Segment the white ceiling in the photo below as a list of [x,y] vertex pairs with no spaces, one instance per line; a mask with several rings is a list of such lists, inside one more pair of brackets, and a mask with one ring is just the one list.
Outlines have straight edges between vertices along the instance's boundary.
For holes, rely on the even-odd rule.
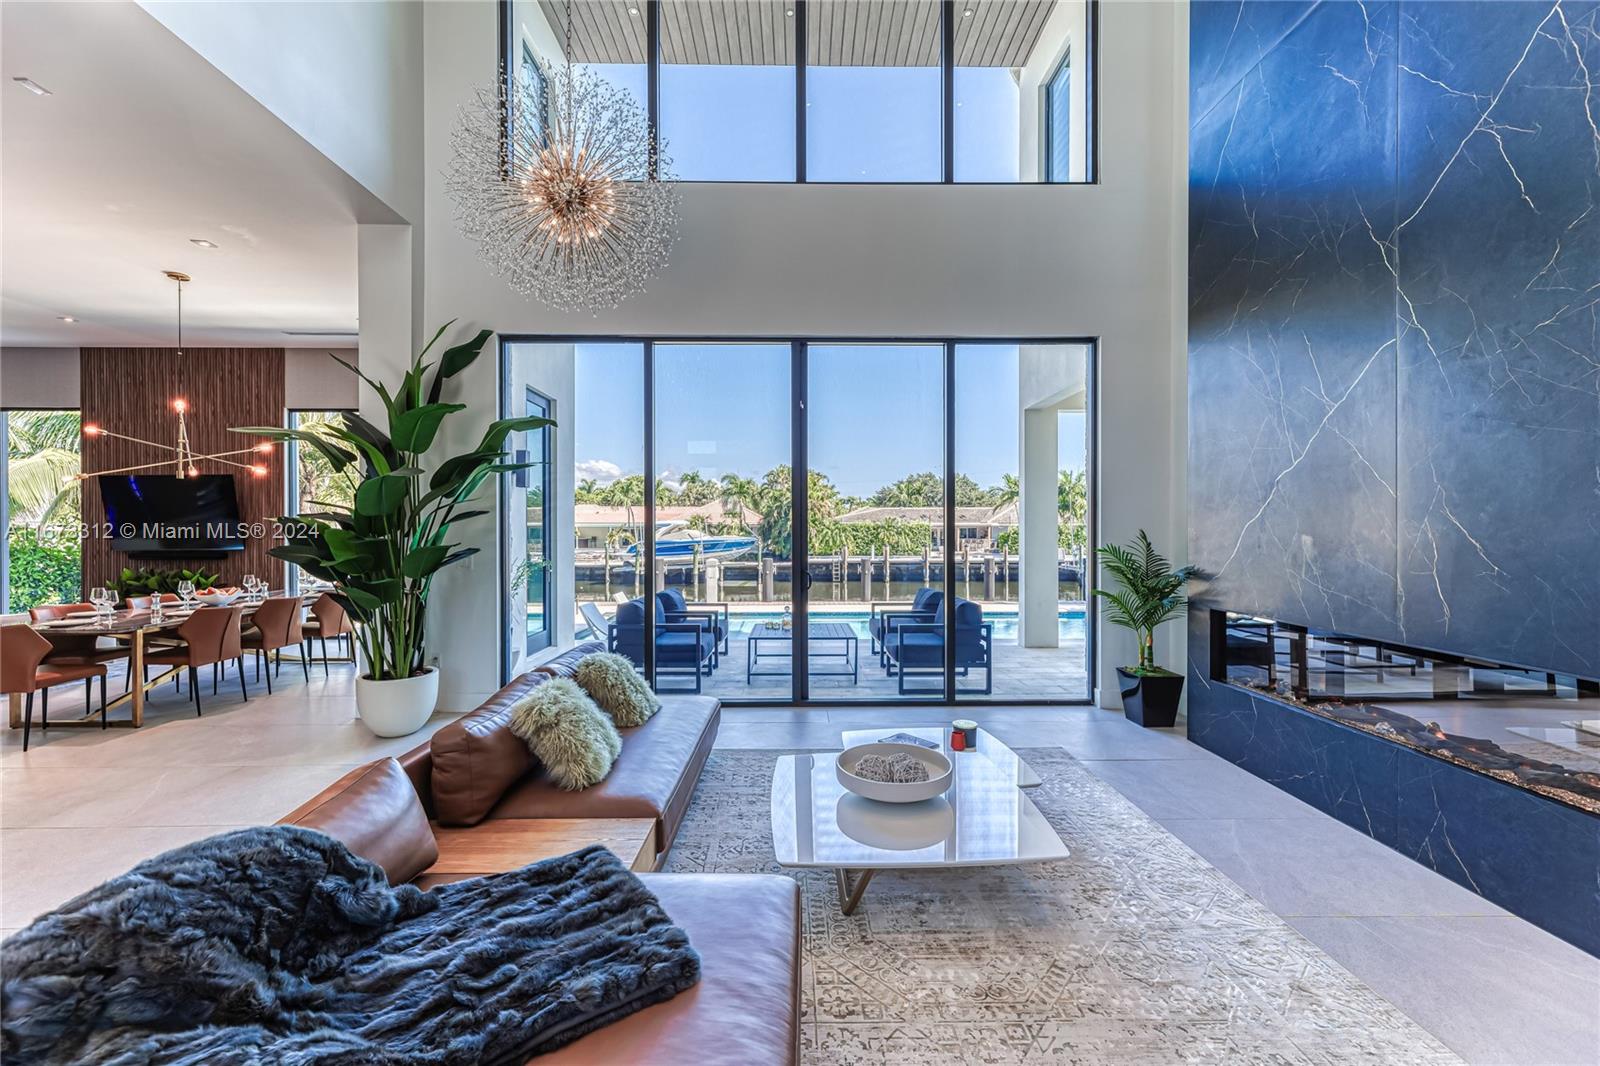
[[[184,288],[185,342],[199,346],[326,346],[329,337],[285,337],[284,330],[354,331],[357,325],[356,208],[373,202],[368,193],[134,3],[0,2],[0,331],[0,343],[9,346],[165,346],[174,343],[176,291],[162,271],[180,270],[194,277]],[[38,97],[11,79],[26,76],[53,93]],[[215,251],[194,246],[192,237],[214,241]]]

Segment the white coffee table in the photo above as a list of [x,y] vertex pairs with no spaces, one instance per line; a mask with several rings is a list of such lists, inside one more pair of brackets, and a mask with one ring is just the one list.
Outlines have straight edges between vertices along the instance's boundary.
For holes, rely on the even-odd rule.
[[[1004,744],[990,736],[973,751],[949,753],[954,769],[952,787],[941,797],[915,804],[876,803],[850,793],[837,782],[834,753],[780,756],[775,767],[771,793],[774,852],[779,865],[800,868],[829,868],[834,870],[842,913],[853,914],[874,874],[879,870],[997,866],[1059,860],[1071,852],[1024,791],[1024,780],[1036,786],[1040,779]],[[888,729],[850,731],[843,735],[845,748],[900,731],[938,740],[941,730]]]

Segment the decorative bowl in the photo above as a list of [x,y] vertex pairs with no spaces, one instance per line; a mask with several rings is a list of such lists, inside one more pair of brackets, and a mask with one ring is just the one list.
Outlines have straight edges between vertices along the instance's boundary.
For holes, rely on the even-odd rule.
[[225,588],[210,588],[195,592],[195,598],[200,602],[210,606],[228,606],[241,595],[241,590],[237,587],[227,587]]
[[[952,764],[941,752],[910,744],[894,743],[869,743],[848,748],[836,757],[836,771],[839,782],[847,790],[866,799],[889,803],[916,803],[942,795],[952,784]],[[862,757],[873,754],[890,756],[902,752],[923,763],[928,769],[929,779],[925,781],[902,783],[874,781],[854,774],[854,767]]]

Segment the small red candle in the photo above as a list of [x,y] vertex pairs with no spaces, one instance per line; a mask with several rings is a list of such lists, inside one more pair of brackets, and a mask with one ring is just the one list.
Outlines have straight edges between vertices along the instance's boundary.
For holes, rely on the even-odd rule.
[[965,750],[966,744],[965,733],[960,730],[953,730],[951,736],[951,746],[952,750],[960,751]]

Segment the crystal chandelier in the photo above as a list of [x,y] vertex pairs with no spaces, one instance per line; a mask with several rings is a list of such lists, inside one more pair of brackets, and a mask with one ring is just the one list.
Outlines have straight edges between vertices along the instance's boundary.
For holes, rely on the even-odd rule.
[[188,403],[183,394],[182,285],[193,280],[189,275],[176,271],[164,271],[165,276],[177,284],[177,353],[180,378],[179,395],[170,402],[177,417],[176,443],[171,445],[117,433],[94,423],[86,423],[80,428],[84,436],[94,438],[110,438],[164,451],[170,454],[150,462],[103,470],[77,473],[72,479],[80,481],[102,475],[122,474],[172,465],[176,478],[193,478],[199,475],[198,463],[204,461],[220,463],[245,470],[255,477],[265,477],[270,471],[259,459],[253,462],[240,462],[230,457],[248,455],[270,455],[275,447],[270,441],[262,441],[248,448],[209,454],[196,454],[190,443],[187,423]]
[[476,242],[485,264],[516,291],[560,310],[586,309],[596,314],[641,291],[666,262],[677,232],[679,197],[669,175],[669,162],[659,145],[653,149],[649,117],[629,92],[572,63],[570,7],[566,16],[565,64],[559,66],[537,61],[549,92],[509,91],[504,78],[462,108],[452,136],[452,159],[446,175],[462,233]]

